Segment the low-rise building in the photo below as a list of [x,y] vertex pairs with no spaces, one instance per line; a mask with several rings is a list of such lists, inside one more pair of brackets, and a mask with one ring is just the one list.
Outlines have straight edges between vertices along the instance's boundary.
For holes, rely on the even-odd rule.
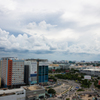
[[26,93],[24,89],[22,88],[18,88],[20,89],[16,89],[4,90],[0,90],[0,100],[26,100]]
[[100,78],[100,68],[93,68],[91,69],[84,69],[79,71],[82,73],[84,73],[88,75],[99,76]]
[[50,64],[49,66],[49,70],[56,69],[54,70],[59,69],[60,69],[60,68],[59,64]]
[[67,64],[59,64],[61,70],[62,69],[69,69],[70,64],[69,63]]
[[23,87],[26,91],[26,100],[39,100],[39,98],[45,98],[45,88],[39,85],[33,85],[29,86],[23,86]]

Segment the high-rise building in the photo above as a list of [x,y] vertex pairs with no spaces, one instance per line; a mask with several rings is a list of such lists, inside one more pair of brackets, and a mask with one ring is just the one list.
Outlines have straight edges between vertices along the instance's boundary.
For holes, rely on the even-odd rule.
[[2,57],[2,62],[1,69],[2,67],[2,71],[1,75],[2,73],[1,77],[2,75],[1,79],[2,77],[2,81],[4,85],[4,86],[19,85],[24,84],[24,60],[19,60],[15,58],[11,57],[4,57],[3,59]]
[[[31,60],[33,61],[27,60],[29,61],[25,61],[24,63],[25,67],[24,65],[25,69],[24,76],[25,74],[24,78],[25,80],[23,81],[27,84],[33,84],[37,83],[37,61]],[[28,70],[27,71],[27,69],[28,69]],[[27,82],[28,81],[30,82]]]
[[2,60],[0,60],[0,88],[1,86],[1,77],[2,73],[1,75],[2,69]]
[[2,66],[2,60],[0,60],[0,78],[1,78]]
[[39,66],[38,79],[38,83],[47,82],[48,82],[48,62],[39,62]]
[[24,72],[24,74],[27,73],[29,79],[26,79],[26,76],[25,78],[26,80],[24,81],[29,80],[29,84],[33,84],[38,83],[47,82],[48,80],[48,65],[49,65],[47,61],[48,60],[42,59],[29,59],[25,61],[25,66],[26,68],[24,69],[27,69],[29,65],[29,74],[28,72]]
[[27,84],[28,86],[29,82],[29,76],[30,78],[29,73],[29,65],[25,65],[24,68],[24,80],[25,84]]

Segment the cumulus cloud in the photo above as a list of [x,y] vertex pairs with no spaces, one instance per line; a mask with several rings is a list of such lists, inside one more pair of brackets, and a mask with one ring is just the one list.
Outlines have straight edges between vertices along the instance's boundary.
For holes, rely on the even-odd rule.
[[[45,37],[45,35],[41,34],[43,35],[35,34],[35,33],[31,35],[28,36],[27,34],[20,34],[16,37],[12,34],[13,35],[8,34],[10,33],[5,31],[1,29],[0,30],[0,45],[1,49],[4,49],[5,48],[7,52],[7,50],[11,51],[13,50],[22,51],[26,50],[27,52],[42,53],[50,53],[51,50],[51,53],[55,51],[67,52],[72,53],[81,53],[100,54],[100,45],[99,47],[100,41],[100,36],[97,35],[99,34],[93,34],[92,36],[92,40],[91,38],[86,41],[87,40],[83,37],[80,37],[76,39],[78,40],[74,40],[74,42],[70,40],[70,42],[72,42],[71,46],[70,44],[69,46],[69,41],[67,40],[61,40],[61,41],[49,39]],[[70,38],[69,36],[68,38]],[[92,46],[91,44],[92,42]],[[71,38],[72,40],[72,37]]]
[[4,31],[0,29],[0,37],[1,35],[0,40],[0,47],[5,47],[7,49],[11,49],[26,50],[44,50],[42,49],[47,50],[49,49],[48,45],[47,47],[46,44],[42,36],[34,35],[28,37],[28,35],[26,34],[21,35],[20,33],[16,38],[14,35],[9,35],[9,32]]
[[86,0],[82,1],[78,0],[54,0],[49,0],[51,1],[43,0],[38,0],[40,1],[32,0],[8,0],[4,0],[0,0],[0,52],[8,52],[6,51],[13,52],[23,52],[38,54],[55,54],[55,52],[67,54],[71,53],[75,53],[84,54],[84,53],[89,54],[100,54],[100,45],[99,47],[100,41],[100,5],[99,7],[100,1],[98,0],[95,3],[95,0]]

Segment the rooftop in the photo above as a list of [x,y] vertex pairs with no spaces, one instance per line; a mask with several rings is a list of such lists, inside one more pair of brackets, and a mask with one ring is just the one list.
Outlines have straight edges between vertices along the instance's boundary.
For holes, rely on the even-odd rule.
[[4,58],[18,58],[16,57],[1,57]]
[[31,91],[36,90],[45,89],[39,85],[32,85],[30,86],[23,86],[24,89],[27,90]]
[[11,95],[16,94],[18,92],[22,93],[24,90],[23,88],[18,88],[20,89],[16,89],[4,90],[0,90],[0,96]]
[[46,59],[26,59],[26,61],[49,61]]
[[100,69],[98,68],[94,69],[82,69],[84,70],[95,71],[100,71]]
[[57,64],[50,64],[49,67],[59,67],[59,65]]

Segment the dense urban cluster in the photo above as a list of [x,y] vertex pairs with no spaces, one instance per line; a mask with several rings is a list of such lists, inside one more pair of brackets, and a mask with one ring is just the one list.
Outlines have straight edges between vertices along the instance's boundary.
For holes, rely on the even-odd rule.
[[90,62],[80,61],[82,62],[70,61],[64,61],[66,60],[59,61],[55,61],[51,62],[46,59],[20,59],[12,57],[2,57],[0,61],[0,88],[1,86],[0,95],[0,100],[19,100],[17,99],[24,100],[90,100],[100,100],[100,68],[99,66],[100,62],[98,61]]

